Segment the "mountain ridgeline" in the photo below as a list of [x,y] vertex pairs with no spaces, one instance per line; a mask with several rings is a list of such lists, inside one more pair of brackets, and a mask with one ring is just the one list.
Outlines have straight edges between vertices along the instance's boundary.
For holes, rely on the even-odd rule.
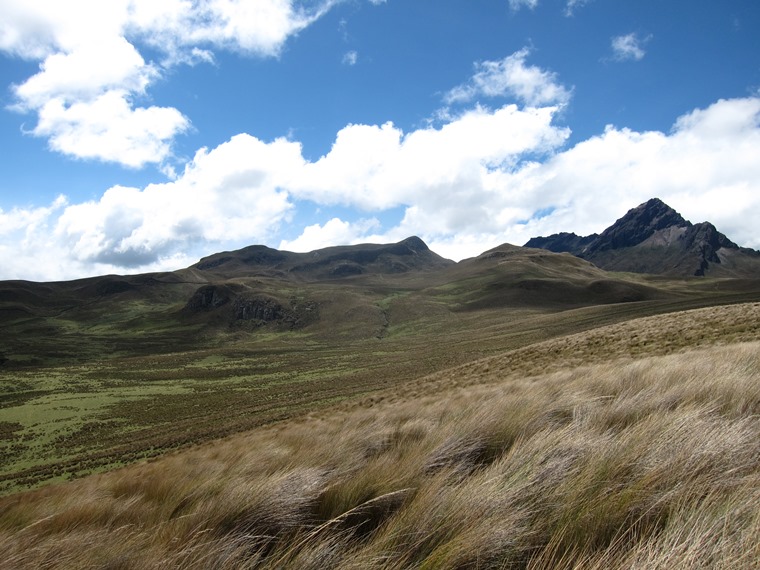
[[526,243],[525,247],[540,248],[559,253],[566,252],[587,260],[604,270],[653,274],[671,277],[705,276],[724,277],[760,277],[760,252],[738,246],[708,222],[693,224],[685,219],[677,212],[659,199],[654,198],[630,210],[602,233],[583,237],[572,233],[560,233],[545,237],[534,237]]
[[218,276],[231,277],[241,274],[264,274],[274,276],[290,275],[302,280],[320,280],[368,274],[395,274],[445,268],[455,263],[432,252],[420,238],[414,236],[394,244],[366,244],[355,246],[336,246],[305,253],[298,253],[276,250],[260,245],[250,246],[237,251],[219,253],[201,259],[193,268]]
[[297,334],[304,343],[351,342],[417,334],[434,329],[442,334],[466,321],[471,326],[511,318],[515,313],[537,315],[636,302],[647,314],[686,307],[760,299],[760,253],[736,245],[709,223],[692,224],[659,200],[654,199],[632,210],[601,234],[583,237],[567,233],[529,240],[526,248],[505,244],[457,263],[437,255],[417,236],[391,244],[364,244],[324,248],[306,253],[282,251],[259,245],[207,256],[191,267],[171,272],[126,276],[109,275],[65,282],[37,283],[22,281],[0,281],[0,330],[5,341],[0,349],[0,365],[7,367],[90,360],[96,358],[185,351]]

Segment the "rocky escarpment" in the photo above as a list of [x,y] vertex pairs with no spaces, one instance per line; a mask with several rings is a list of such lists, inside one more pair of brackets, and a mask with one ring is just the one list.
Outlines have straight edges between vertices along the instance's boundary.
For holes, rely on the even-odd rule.
[[190,312],[205,311],[218,308],[228,303],[233,293],[229,288],[215,285],[205,285],[196,290],[185,306],[185,311]]
[[597,233],[589,236],[580,236],[571,232],[561,232],[550,236],[531,238],[525,245],[525,247],[544,249],[557,253],[569,252],[579,256],[599,237]]
[[319,313],[317,303],[292,297],[286,304],[270,295],[251,291],[241,286],[235,287],[227,285],[205,285],[196,290],[186,304],[182,311],[186,316],[191,317],[202,314],[215,313],[220,320],[227,320],[231,326],[250,325],[259,326],[271,323],[291,328],[304,326],[318,319]]

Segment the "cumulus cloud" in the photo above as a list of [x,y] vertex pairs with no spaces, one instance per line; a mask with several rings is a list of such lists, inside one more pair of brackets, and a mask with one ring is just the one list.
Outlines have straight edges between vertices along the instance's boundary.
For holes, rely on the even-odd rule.
[[[755,156],[760,144],[760,97],[720,101],[677,118],[670,132],[640,132],[614,126],[567,149],[563,146],[570,132],[553,124],[556,108],[520,108],[511,104],[495,110],[476,108],[440,127],[404,132],[394,125],[349,125],[339,132],[331,151],[316,161],[305,160],[299,142],[279,138],[268,142],[242,134],[213,149],[201,149],[175,181],[140,188],[112,187],[97,200],[71,205],[62,197],[46,208],[0,212],[0,255],[11,261],[2,264],[3,278],[65,278],[96,273],[179,268],[210,252],[263,242],[284,249],[306,250],[345,243],[396,241],[413,234],[423,237],[436,252],[455,260],[474,255],[503,242],[522,244],[533,236],[571,230],[582,235],[600,231],[632,207],[657,195],[694,222],[709,220],[732,239],[745,246],[760,248],[754,220],[745,213],[760,210],[760,166]],[[295,201],[355,208],[357,217],[331,218],[308,227],[294,240],[281,240],[281,228],[290,222]],[[402,220],[388,228],[378,222],[384,212],[401,207]],[[23,265],[11,260],[26,255]]]
[[[439,128],[427,128],[405,133],[389,122],[381,126],[349,125],[340,131],[329,153],[314,162],[306,164],[301,175],[290,186],[298,196],[318,203],[351,205],[366,210],[388,209],[413,202],[438,200],[442,197],[466,196],[474,188],[494,192],[492,179],[499,173],[513,168],[525,153],[547,153],[563,144],[569,134],[568,130],[551,124],[557,107],[519,109],[516,105],[507,105],[493,111],[479,107],[468,111]],[[468,204],[463,201],[458,208],[467,210]]]
[[307,252],[335,245],[350,245],[365,241],[375,241],[368,235],[371,231],[380,229],[381,223],[375,218],[358,220],[354,222],[344,221],[338,218],[333,218],[323,224],[315,224],[305,227],[300,236],[293,240],[282,240],[278,248],[287,251]]
[[312,9],[298,7],[293,0],[259,0],[252,2],[245,0],[208,0],[204,2],[189,2],[182,0],[166,0],[162,2],[147,0],[133,0],[128,3],[127,31],[143,36],[144,40],[165,52],[172,58],[181,57],[186,49],[201,45],[206,45],[264,56],[277,56],[288,38],[309,26],[323,15],[335,2],[330,0],[314,3]]
[[521,189],[529,199],[525,205],[536,210],[554,208],[549,216],[535,216],[524,223],[514,223],[505,233],[506,241],[521,244],[532,236],[564,231],[586,234],[600,231],[632,207],[654,196],[660,197],[694,222],[709,220],[733,239],[744,245],[757,248],[760,244],[752,219],[745,214],[760,207],[758,188],[760,165],[753,158],[753,150],[760,142],[760,98],[721,100],[705,109],[696,110],[678,119],[670,133],[656,131],[642,132],[610,126],[602,133],[556,155],[541,165],[513,174],[510,186]]
[[614,59],[618,61],[640,61],[647,54],[643,46],[651,39],[651,35],[643,38],[639,37],[637,33],[629,33],[629,34],[612,37],[611,44]]
[[[45,223],[32,233],[38,244],[53,239],[71,261],[72,271],[88,265],[94,273],[117,269],[133,271],[172,265],[180,254],[197,251],[201,254],[234,244],[276,243],[279,228],[290,219],[295,200],[334,205],[339,204],[369,212],[380,212],[399,206],[417,207],[440,216],[435,230],[442,233],[464,229],[479,220],[484,223],[488,203],[501,191],[498,185],[503,172],[515,168],[523,154],[547,153],[563,144],[570,132],[551,124],[556,108],[522,109],[510,105],[494,110],[475,108],[439,128],[426,128],[406,133],[393,125],[349,125],[340,131],[330,152],[314,162],[304,159],[300,143],[282,139],[266,142],[244,133],[213,149],[202,149],[174,181],[137,188],[117,186],[107,190],[98,200],[68,205],[45,214]],[[335,220],[307,229],[300,238],[284,245],[299,248],[336,239],[352,241],[379,227],[374,218],[365,216],[349,222]],[[23,222],[21,214],[10,212],[18,228]]]
[[[190,127],[190,120],[175,108],[153,106],[141,107],[138,102],[148,88],[172,65],[214,62],[214,49],[231,50],[262,57],[276,57],[287,40],[322,16],[336,1],[326,0],[314,4],[308,9],[297,6],[294,0],[207,0],[201,3],[182,0],[110,0],[73,0],[64,3],[51,0],[8,0],[0,3],[0,51],[40,63],[40,71],[13,88],[16,111],[37,114],[38,123],[29,133],[49,139],[51,149],[73,157],[119,163],[129,167],[140,167],[152,163],[161,164],[171,156],[171,142]],[[164,56],[161,62],[146,62],[140,52],[141,46],[148,46]]]
[[300,145],[281,139],[266,143],[248,135],[239,135],[210,151],[202,148],[176,181],[150,185],[143,189],[116,186],[110,189],[98,200],[67,207],[55,224],[55,232],[77,261],[118,266],[131,269],[157,263],[199,243],[233,242],[242,239],[263,242],[272,238],[272,232],[289,214],[291,207],[287,193],[281,189],[283,173],[302,165]]
[[[494,168],[470,169],[465,161],[453,168],[459,176],[444,175],[448,161],[420,163],[419,170],[429,178],[417,194],[411,187],[401,190],[393,202],[405,205],[405,212],[400,224],[360,235],[348,220],[331,219],[328,226],[313,226],[296,241],[307,251],[310,237],[327,246],[335,228],[351,228],[338,243],[355,243],[363,241],[396,241],[411,235],[421,235],[436,252],[453,259],[469,257],[504,242],[520,245],[532,237],[570,230],[583,235],[601,231],[631,208],[657,195],[694,222],[709,220],[732,239],[748,247],[760,248],[760,240],[748,211],[760,209],[760,165],[756,160],[756,149],[760,143],[760,98],[721,100],[707,108],[694,110],[677,119],[670,132],[640,132],[608,125],[605,131],[572,147],[549,154],[541,161],[504,163]],[[403,146],[403,140],[387,132],[386,150],[381,143],[373,147],[381,156],[391,156]],[[392,205],[378,201],[370,210],[378,212]],[[327,198],[312,196],[318,202]],[[375,172],[379,164],[376,154]]]
[[530,53],[529,48],[524,48],[498,61],[484,61],[475,64],[476,72],[468,82],[456,87],[445,94],[444,101],[449,104],[467,102],[483,97],[505,97],[510,96],[530,106],[550,105],[567,103],[572,93],[558,82],[556,74],[534,66],[526,65],[526,59]]
[[52,99],[37,110],[39,119],[32,133],[49,138],[49,146],[55,150],[78,158],[95,159],[120,163],[125,166],[138,168],[149,162],[162,161],[170,152],[171,146],[170,141],[176,134],[187,129],[190,122],[177,110],[170,107],[133,108],[127,94],[120,91],[109,91],[92,100],[79,102],[68,105],[61,99]]

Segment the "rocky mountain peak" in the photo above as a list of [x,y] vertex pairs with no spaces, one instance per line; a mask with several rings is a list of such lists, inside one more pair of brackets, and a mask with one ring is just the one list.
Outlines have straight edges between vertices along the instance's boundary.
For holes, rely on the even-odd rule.
[[420,238],[416,236],[411,236],[401,241],[400,243],[407,247],[412,251],[417,252],[422,252],[429,251],[427,244]]
[[603,251],[609,249],[618,249],[624,247],[632,247],[644,241],[657,231],[672,227],[687,227],[692,225],[672,208],[658,198],[653,198],[630,210],[612,225],[601,233],[592,247],[592,251]]
[[587,260],[606,270],[681,276],[721,275],[726,276],[756,276],[760,271],[760,253],[738,246],[708,222],[693,224],[658,198],[653,198],[630,210],[602,233],[584,237],[566,233],[555,234],[550,236],[533,238],[526,243],[526,247],[541,248],[557,252],[568,252]]

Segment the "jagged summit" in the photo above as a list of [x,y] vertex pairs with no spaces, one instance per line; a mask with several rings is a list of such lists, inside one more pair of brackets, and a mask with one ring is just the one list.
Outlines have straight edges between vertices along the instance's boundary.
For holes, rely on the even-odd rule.
[[687,227],[692,225],[672,208],[658,198],[654,198],[630,210],[621,218],[599,235],[589,249],[593,251],[602,251],[610,249],[617,249],[634,246],[644,241],[658,231],[674,227]]
[[601,233],[584,237],[571,233],[560,233],[545,237],[533,238],[526,243],[526,247],[541,248],[556,252],[568,252],[587,260],[606,270],[658,274],[673,276],[757,276],[760,272],[760,253],[750,249],[740,247],[721,233],[709,222],[694,224],[685,219],[676,211],[658,198],[653,198],[632,209]]

